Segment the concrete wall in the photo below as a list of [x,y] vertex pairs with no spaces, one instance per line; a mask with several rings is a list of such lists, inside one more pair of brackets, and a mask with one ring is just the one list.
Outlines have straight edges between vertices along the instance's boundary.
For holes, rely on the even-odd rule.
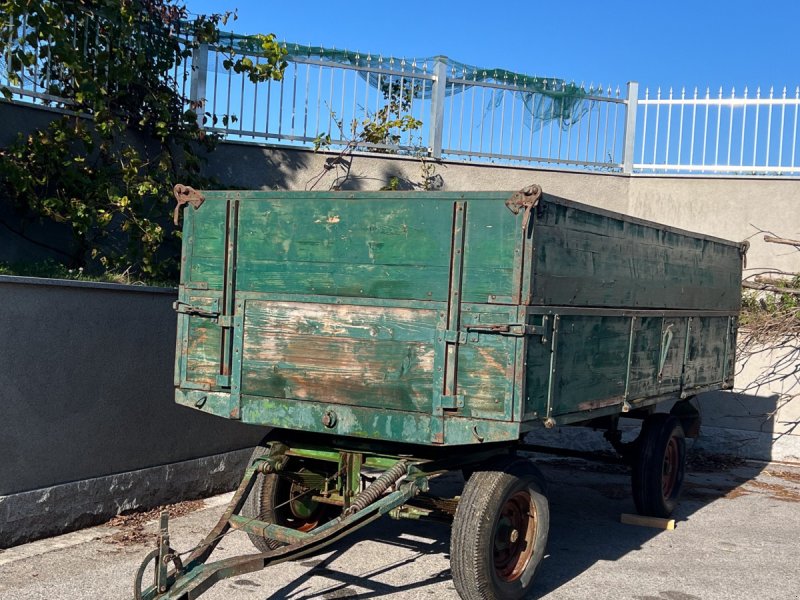
[[[171,303],[177,298],[174,290],[0,276],[0,457],[0,509],[22,514],[35,498],[40,516],[60,509],[46,499],[75,496],[69,484],[84,481],[82,498],[88,496],[95,519],[116,514],[117,510],[184,498],[194,485],[193,496],[210,487],[223,488],[234,485],[240,461],[221,458],[210,467],[197,459],[254,446],[266,432],[262,429],[212,417],[174,404],[173,377],[176,319]],[[159,489],[137,488],[120,484],[132,473],[162,465],[172,465],[170,478],[154,474],[164,480]],[[7,521],[0,518],[0,547],[24,530],[38,527],[35,522],[19,523],[14,532]],[[84,513],[74,515],[76,522],[85,524],[88,516]]]

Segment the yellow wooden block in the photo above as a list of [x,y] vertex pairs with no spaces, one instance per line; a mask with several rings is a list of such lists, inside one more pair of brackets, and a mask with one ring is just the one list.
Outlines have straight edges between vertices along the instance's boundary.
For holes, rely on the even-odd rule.
[[656,528],[666,530],[675,530],[675,519],[668,519],[623,513],[621,516],[621,522],[625,524]]

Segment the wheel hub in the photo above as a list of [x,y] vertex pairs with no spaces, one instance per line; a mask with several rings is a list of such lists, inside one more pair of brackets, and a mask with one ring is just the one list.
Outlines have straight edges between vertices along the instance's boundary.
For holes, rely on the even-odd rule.
[[501,511],[496,530],[494,544],[494,565],[496,573],[500,578],[506,581],[513,581],[519,578],[530,560],[533,553],[536,530],[536,522],[535,509],[528,491],[520,491],[508,498]]

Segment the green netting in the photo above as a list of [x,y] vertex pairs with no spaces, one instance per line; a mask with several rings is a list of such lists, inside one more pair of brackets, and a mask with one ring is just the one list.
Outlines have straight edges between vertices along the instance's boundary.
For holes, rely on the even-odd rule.
[[[386,90],[386,86],[399,83],[416,99],[430,99],[433,91],[433,80],[426,78],[432,74],[435,63],[440,61],[446,63],[448,82],[445,92],[447,96],[463,93],[485,83],[498,84],[513,90],[524,106],[523,123],[535,131],[547,122],[564,128],[577,121],[590,109],[584,100],[592,91],[586,92],[582,87],[558,78],[530,76],[502,69],[477,67],[441,56],[410,59],[377,56],[370,54],[283,42],[283,46],[287,51],[287,60],[313,59],[333,66],[344,64],[359,67],[357,74],[376,90]],[[231,46],[237,53],[260,57],[261,42],[258,36],[246,36],[228,33],[221,36],[221,46]],[[502,89],[492,88],[496,92],[487,91],[486,111],[503,103]],[[392,71],[391,75],[381,71]]]

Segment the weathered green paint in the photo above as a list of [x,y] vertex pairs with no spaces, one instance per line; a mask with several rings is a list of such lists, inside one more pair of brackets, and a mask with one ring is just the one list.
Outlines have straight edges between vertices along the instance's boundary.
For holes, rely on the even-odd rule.
[[201,209],[184,211],[184,256],[179,301],[204,313],[179,315],[176,372],[177,402],[212,414],[294,430],[427,445],[463,445],[516,440],[522,432],[542,423],[572,423],[683,395],[699,389],[728,387],[732,379],[741,272],[740,246],[546,196],[531,211],[525,228],[526,210],[514,214],[505,203],[512,193],[341,193],[207,192]]

